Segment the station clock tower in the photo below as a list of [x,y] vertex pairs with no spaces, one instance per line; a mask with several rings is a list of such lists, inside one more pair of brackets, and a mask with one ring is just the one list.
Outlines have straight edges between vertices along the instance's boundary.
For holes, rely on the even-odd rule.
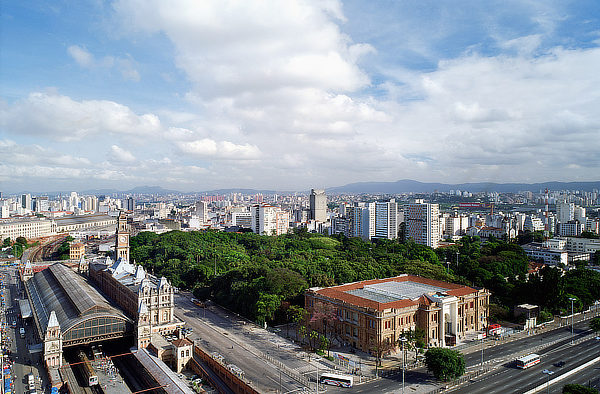
[[116,252],[115,258],[118,259],[120,258],[125,261],[129,262],[129,234],[127,222],[127,217],[125,213],[121,211],[118,217],[117,223],[116,236],[115,252]]

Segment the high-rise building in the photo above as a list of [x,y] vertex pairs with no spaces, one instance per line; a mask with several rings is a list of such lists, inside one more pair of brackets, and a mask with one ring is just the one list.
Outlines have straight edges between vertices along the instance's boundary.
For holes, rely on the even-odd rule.
[[135,201],[132,196],[129,196],[126,200],[126,210],[129,211],[133,212],[135,209]]
[[282,210],[278,207],[265,204],[258,204],[251,207],[252,231],[257,234],[266,235],[279,235],[287,233],[289,226],[289,219],[290,221],[289,213]]
[[418,199],[413,203],[409,204],[405,210],[406,232],[406,238],[411,239],[418,244],[429,246],[437,249],[440,236],[439,227],[439,208],[438,204],[425,203],[422,199]]
[[570,221],[574,219],[574,215],[575,207],[574,203],[570,203],[562,202],[564,203],[560,203],[556,204],[557,218],[560,223],[565,223]]
[[45,196],[39,196],[41,197],[36,197],[35,211],[38,212],[45,212],[49,211],[49,198]]
[[32,209],[32,199],[30,194],[23,194],[21,197],[21,204],[22,208],[30,210]]
[[359,237],[366,240],[371,239],[375,234],[375,203],[358,203],[353,206],[347,207],[346,211],[348,219],[348,237]]
[[396,239],[398,235],[398,226],[397,222],[398,216],[397,211],[397,204],[393,198],[389,202],[377,202],[374,204],[375,210],[375,225],[374,238]]
[[310,196],[310,205],[311,219],[316,221],[323,222],[327,221],[327,198],[324,190],[320,189],[312,189]]
[[201,225],[207,224],[208,220],[208,203],[205,201],[197,201],[195,205],[195,210],[200,222]]

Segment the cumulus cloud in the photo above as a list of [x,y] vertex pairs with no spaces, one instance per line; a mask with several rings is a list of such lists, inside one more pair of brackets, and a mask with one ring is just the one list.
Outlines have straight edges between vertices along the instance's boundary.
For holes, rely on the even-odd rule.
[[136,161],[135,156],[130,152],[116,145],[112,145],[110,149],[109,155],[108,155],[110,160],[121,163],[132,163]]
[[62,141],[80,140],[91,135],[103,133],[110,133],[120,135],[152,136],[162,130],[159,118],[153,114],[146,114],[138,115],[126,106],[112,101],[100,100],[86,100],[76,101],[69,97],[56,94],[49,94],[36,92],[13,104],[0,109],[1,118],[0,125],[10,132],[19,134],[40,135]]
[[129,54],[125,57],[121,57],[105,56],[97,60],[92,53],[84,47],[76,45],[72,45],[67,48],[67,52],[76,62],[80,66],[86,68],[104,68],[108,69],[115,68],[120,72],[124,80],[130,80],[135,82],[139,82],[141,78],[139,73],[136,68],[133,58]]
[[251,160],[258,159],[261,153],[257,146],[248,144],[237,144],[227,141],[216,141],[206,138],[206,139],[183,142],[178,142],[177,145],[182,152],[202,158],[217,159],[240,160]]

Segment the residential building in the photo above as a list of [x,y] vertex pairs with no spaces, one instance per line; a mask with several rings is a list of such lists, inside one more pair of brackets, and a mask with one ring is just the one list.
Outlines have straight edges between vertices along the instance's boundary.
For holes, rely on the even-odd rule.
[[557,232],[559,236],[574,237],[579,236],[585,229],[585,225],[577,220],[571,220],[567,222],[559,222],[557,227],[558,231]]
[[289,226],[289,213],[281,209],[281,208],[266,204],[257,204],[251,207],[251,215],[252,225],[251,229],[255,233],[263,235],[279,235],[287,233]]
[[425,203],[422,199],[418,199],[414,202],[405,206],[406,236],[407,239],[412,239],[415,243],[432,247],[437,249],[440,236],[439,225],[439,208],[438,204]]
[[404,274],[396,277],[363,281],[325,288],[309,288],[305,294],[305,306],[314,329],[327,335],[334,334],[343,343],[363,351],[375,353],[377,349],[393,350],[398,344],[398,340],[405,332],[419,328],[425,331],[425,342],[430,346],[451,346],[464,337],[467,332],[481,330],[487,326],[489,292],[484,289],[476,288]]
[[573,203],[564,202],[556,204],[557,218],[559,223],[565,223],[574,219],[575,204]]
[[549,265],[568,264],[568,253],[566,250],[556,249],[549,247],[545,247],[540,243],[531,243],[522,246],[523,250],[529,258],[535,261],[541,261]]
[[374,238],[396,239],[398,236],[398,212],[396,200],[392,199],[387,202],[377,202],[374,204],[375,212],[375,229],[373,237]]
[[23,194],[21,197],[21,207],[24,209],[28,210],[32,210],[32,198],[30,194]]
[[348,237],[359,237],[365,240],[371,239],[375,234],[375,208],[374,210],[375,203],[356,203],[355,205],[346,207],[346,211],[348,219]]
[[208,203],[205,201],[197,201],[195,205],[195,211],[197,216],[198,216],[200,223],[201,224],[203,225],[208,223]]
[[78,260],[85,255],[85,244],[84,244],[80,242],[73,242],[70,244],[69,255],[69,259],[72,260]]

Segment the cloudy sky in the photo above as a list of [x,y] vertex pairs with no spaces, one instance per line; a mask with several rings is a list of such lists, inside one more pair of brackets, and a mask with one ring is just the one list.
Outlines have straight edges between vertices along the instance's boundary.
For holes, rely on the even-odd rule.
[[188,192],[237,187],[289,190],[335,186],[358,181],[394,181],[402,178],[450,183],[480,181],[512,182],[600,180],[600,1],[555,1],[467,1],[261,0],[123,0],[5,1],[1,15],[0,58],[0,189],[5,192],[67,190],[113,187],[123,190],[140,185],[158,185]]

